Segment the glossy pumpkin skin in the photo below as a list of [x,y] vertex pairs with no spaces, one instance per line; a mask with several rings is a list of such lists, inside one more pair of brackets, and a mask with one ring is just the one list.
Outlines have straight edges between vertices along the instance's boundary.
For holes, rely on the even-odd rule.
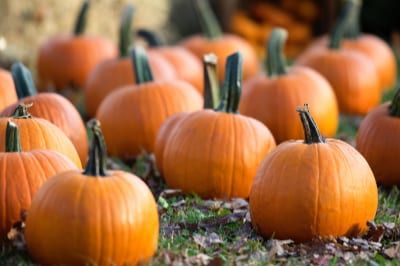
[[17,96],[11,74],[8,71],[0,69],[0,110],[2,110],[9,105],[17,101]]
[[49,87],[54,87],[60,89],[70,86],[82,88],[84,85],[90,73],[96,65],[105,60],[113,58],[117,55],[117,51],[114,45],[109,41],[99,37],[63,35],[54,37],[49,40],[42,45],[39,51],[37,63],[37,67],[39,80],[39,88],[45,90]]
[[88,149],[88,143],[85,125],[84,124],[80,115],[74,106],[65,98],[55,93],[41,93],[36,95],[24,98],[12,105],[8,107],[1,112],[1,116],[11,116],[18,104],[33,104],[29,109],[30,114],[36,117],[46,119],[63,131],[65,135],[69,138],[74,145],[79,155],[82,165],[86,164]]
[[[132,68],[132,63],[130,58],[119,58],[117,59],[112,59],[104,62],[95,67],[94,71],[90,75],[86,84],[84,93],[85,97],[86,111],[90,117],[94,117],[98,108],[103,100],[112,92],[123,86],[135,83],[135,77]],[[151,51],[148,52],[149,60],[154,76],[156,80],[162,80],[173,79],[175,76],[175,72],[172,66],[163,58],[158,54]]]
[[192,85],[182,81],[155,81],[136,85],[132,85],[123,87],[110,94],[102,103],[98,110],[96,117],[101,122],[109,154],[125,158],[133,157],[144,151],[153,152],[156,136],[161,125],[168,117],[176,113],[193,111],[202,109],[203,101],[201,96]]

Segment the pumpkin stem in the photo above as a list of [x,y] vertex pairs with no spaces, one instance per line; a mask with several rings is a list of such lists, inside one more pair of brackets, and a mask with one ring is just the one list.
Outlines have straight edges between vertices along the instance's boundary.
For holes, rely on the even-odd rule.
[[345,32],[344,33],[344,37],[347,38],[351,39],[355,39],[359,37],[361,33],[360,22],[360,17],[361,9],[362,5],[361,0],[348,0],[346,1],[350,2],[351,8],[351,13],[350,11],[348,15],[349,15],[347,27]]
[[390,105],[389,106],[389,111],[390,115],[396,117],[400,117],[400,88],[398,88],[394,96]]
[[325,140],[320,133],[319,129],[311,115],[309,111],[309,109],[308,104],[304,104],[304,107],[300,107],[295,111],[299,112],[304,131],[305,141],[306,144],[321,143],[325,143]]
[[270,37],[267,43],[267,56],[266,65],[268,72],[269,77],[284,75],[287,73],[286,64],[286,59],[283,51],[285,43],[287,39],[288,34],[286,30],[282,28],[275,28],[271,33]]
[[133,5],[129,4],[127,5],[126,5],[122,12],[119,30],[119,53],[120,57],[127,57],[129,54],[129,49],[132,43],[132,32],[131,34],[132,26],[132,21],[134,10],[134,9]]
[[99,121],[95,119],[91,119],[87,124],[92,133],[92,142],[89,153],[89,158],[85,169],[83,173],[84,175],[97,177],[101,176],[103,177],[108,176],[106,169],[106,161],[107,157],[106,152],[106,147],[103,135],[101,129]]
[[153,81],[153,77],[152,73],[145,50],[141,47],[135,47],[132,51],[131,57],[132,59],[132,64],[133,66],[136,79],[136,84],[140,84],[149,82]]
[[31,73],[28,68],[26,68],[21,62],[17,62],[12,65],[11,70],[12,75],[13,79],[15,85],[18,98],[19,99],[20,99],[38,94],[31,74]]
[[32,117],[28,110],[33,104],[32,103],[28,104],[21,104],[23,103],[19,104],[18,105],[15,110],[12,116],[13,118],[18,119],[27,119]]
[[225,77],[222,94],[222,99],[220,104],[217,110],[229,113],[237,113],[241,93],[242,83],[242,62],[243,60],[241,55],[238,51],[228,57],[226,63],[225,73]]
[[330,35],[330,39],[329,46],[330,49],[339,49],[340,47],[341,41],[343,38],[348,25],[348,21],[350,20],[352,9],[353,11],[353,1],[345,1],[344,5],[333,29]]
[[208,0],[192,0],[192,2],[194,6],[195,12],[198,18],[203,34],[209,39],[215,39],[221,37],[223,33],[221,29],[215,14],[211,8],[209,3]]
[[79,11],[75,24],[74,31],[74,35],[77,36],[83,34],[85,30],[87,18],[88,13],[90,5],[90,1],[88,0],[84,0]]
[[163,46],[163,43],[160,38],[155,32],[149,30],[143,29],[139,29],[136,33],[140,38],[144,39],[149,46],[150,47],[158,47]]
[[6,132],[5,145],[6,143],[5,151],[8,152],[21,152],[22,150],[20,140],[19,128],[17,126],[14,122],[8,121],[7,123]]
[[217,108],[220,101],[220,89],[219,82],[217,74],[217,56],[211,53],[209,54],[205,54],[203,57],[204,80],[204,109],[213,109]]

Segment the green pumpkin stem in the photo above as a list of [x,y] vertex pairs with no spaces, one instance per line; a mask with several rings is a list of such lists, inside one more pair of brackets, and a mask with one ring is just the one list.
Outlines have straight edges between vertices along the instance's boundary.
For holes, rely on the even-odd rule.
[[400,117],[400,88],[398,88],[394,96],[390,105],[389,106],[389,111],[390,115],[396,117]]
[[136,33],[138,37],[144,39],[149,46],[150,47],[158,47],[163,46],[163,43],[160,38],[155,32],[149,30],[143,29],[139,29]]
[[89,158],[85,169],[83,173],[84,175],[98,177],[103,177],[108,176],[106,169],[106,162],[107,158],[105,141],[102,133],[99,120],[93,119],[88,122],[88,126],[92,133],[92,142],[89,153]]
[[120,25],[119,30],[119,54],[121,58],[129,56],[129,49],[132,43],[132,21],[133,17],[134,9],[133,5],[128,4],[123,10],[121,17]]
[[217,110],[229,113],[237,113],[241,93],[242,83],[242,68],[243,60],[241,54],[238,52],[231,55],[227,58],[225,72],[225,77],[222,94],[222,99],[220,104]]
[[16,124],[8,120],[6,130],[5,147],[5,151],[8,152],[21,152],[22,150],[21,146],[20,139],[19,129]]
[[345,1],[344,5],[333,29],[330,35],[329,46],[330,49],[340,49],[342,39],[343,39],[345,31],[347,30],[348,23],[350,19],[352,10],[353,10],[353,1]]
[[132,60],[132,64],[133,66],[136,79],[136,84],[140,84],[150,82],[154,80],[153,77],[152,73],[145,50],[141,47],[135,47],[132,51],[131,56]]
[[90,5],[90,1],[88,0],[84,0],[79,11],[75,24],[74,31],[74,35],[76,36],[81,35],[84,33],[86,25],[88,12],[89,10]]
[[221,37],[223,33],[221,29],[217,19],[216,16],[211,8],[209,3],[208,0],[192,0],[194,6],[195,12],[198,18],[203,34],[209,39],[215,39]]
[[31,73],[28,68],[26,68],[21,62],[17,62],[12,65],[11,70],[13,80],[15,85],[18,98],[18,99],[22,99],[26,97],[32,96],[37,94],[37,91]]
[[349,17],[347,23],[347,27],[344,33],[344,38],[354,39],[358,38],[361,34],[360,21],[360,17],[361,9],[362,5],[361,0],[347,0],[351,6],[351,10],[348,15],[349,15]]
[[295,111],[299,112],[304,132],[305,141],[303,141],[307,144],[320,143],[325,143],[325,140],[320,133],[319,129],[311,115],[307,104],[304,104],[304,107],[300,107]]
[[286,60],[284,52],[284,46],[287,39],[288,34],[286,30],[282,28],[275,28],[272,32],[268,41],[267,46],[267,54],[266,67],[268,71],[268,75],[271,77],[275,76],[284,75],[287,73],[286,64]]
[[13,118],[18,119],[27,119],[32,117],[28,110],[32,105],[33,104],[19,104],[16,108],[12,116]]
[[217,58],[215,54],[207,54],[203,56],[204,79],[204,109],[213,109],[217,108],[220,101],[220,89],[218,77],[217,72]]

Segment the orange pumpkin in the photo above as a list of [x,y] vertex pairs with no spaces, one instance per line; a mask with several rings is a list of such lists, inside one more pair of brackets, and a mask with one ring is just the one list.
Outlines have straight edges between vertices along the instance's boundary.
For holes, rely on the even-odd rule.
[[305,140],[294,140],[285,142],[280,145],[265,158],[257,173],[250,195],[249,205],[252,223],[256,230],[263,236],[268,238],[272,236],[278,239],[292,239],[299,242],[308,241],[315,237],[355,236],[364,233],[367,229],[367,221],[373,220],[377,210],[378,202],[378,191],[374,176],[366,160],[350,145],[342,141],[334,139],[324,139],[321,135],[307,108],[298,109],[304,128]]
[[15,63],[12,67],[13,76],[19,101],[7,107],[1,112],[1,116],[11,116],[18,104],[32,104],[29,110],[30,114],[36,117],[46,119],[61,129],[72,142],[78,152],[82,165],[86,164],[88,145],[86,130],[85,126],[79,113],[70,101],[58,94],[54,93],[37,93],[30,71],[21,63]]
[[0,110],[2,110],[7,106],[17,101],[17,96],[13,82],[12,77],[8,71],[1,69],[0,70]]
[[287,69],[283,48],[287,35],[287,31],[281,28],[275,28],[272,33],[269,40],[267,50],[268,56],[266,61],[266,65],[268,70],[268,75],[261,75],[247,81],[244,86],[244,91],[239,107],[240,113],[254,118],[264,123],[271,131],[275,139],[279,143],[291,139],[298,139],[303,137],[302,127],[297,115],[295,108],[305,102],[309,103],[313,105],[313,114],[321,129],[323,135],[331,137],[335,135],[338,124],[338,108],[336,99],[332,88],[329,84],[323,77],[313,70],[306,67],[297,66]]
[[394,185],[400,185],[400,173],[398,165],[398,159],[400,155],[400,144],[398,141],[398,134],[400,134],[400,89],[398,89],[391,103],[387,102],[370,111],[362,122],[359,128],[356,140],[356,149],[366,158],[374,173],[378,183],[389,186]]
[[187,112],[201,109],[203,101],[200,95],[193,86],[183,81],[174,80],[166,81],[154,81],[145,51],[141,48],[135,48],[132,54],[136,79],[136,84],[122,87],[109,95],[102,103],[99,108],[96,116],[102,124],[105,138],[107,144],[111,155],[127,158],[136,156],[143,151],[153,152],[157,133],[162,123],[170,116],[176,113],[183,112]]
[[21,146],[19,132],[17,125],[12,122],[8,121],[5,130],[5,151],[0,153],[0,162],[2,169],[0,176],[0,239],[3,240],[13,224],[19,220],[21,211],[29,209],[32,199],[41,185],[48,179],[59,172],[77,168],[68,158],[58,152],[47,150],[22,151]]
[[230,56],[227,62],[226,79],[221,104],[217,110],[202,110],[188,114],[181,118],[170,134],[166,142],[162,158],[162,168],[167,185],[172,188],[180,189],[187,193],[195,193],[204,198],[217,198],[248,197],[255,173],[262,159],[275,146],[275,142],[269,130],[261,122],[237,113],[241,87],[241,55],[237,53]]
[[[133,12],[133,6],[126,6],[122,15],[120,27],[119,46],[119,58],[110,59],[96,66],[89,76],[85,86],[84,94],[85,98],[85,104],[87,113],[90,117],[94,117],[98,108],[103,100],[111,93],[122,86],[128,85],[134,83],[136,79],[133,71],[132,70],[132,62],[129,57],[129,49],[131,45],[131,28]],[[155,79],[158,80],[171,79],[175,77],[175,71],[169,62],[159,54],[153,51],[149,51],[149,60]]]
[[53,37],[43,44],[40,48],[37,61],[37,66],[39,81],[39,89],[46,90],[49,88],[62,89],[66,87],[79,88],[83,87],[89,74],[98,63],[107,59],[115,57],[116,50],[113,44],[109,41],[103,38],[83,35],[86,22],[87,13],[89,8],[89,1],[85,0],[80,10],[73,35],[61,35]]
[[0,118],[0,151],[4,151],[6,147],[4,134],[8,121],[10,120],[16,124],[20,128],[21,142],[21,146],[24,151],[29,151],[37,149],[46,149],[58,151],[70,159],[77,167],[81,168],[82,165],[78,154],[73,144],[61,130],[50,122],[44,119],[32,117],[28,110],[29,106],[20,104],[16,107],[15,111],[11,117],[4,117]]
[[46,265],[86,265],[90,264],[101,265],[135,265],[146,262],[155,252],[157,248],[159,225],[157,207],[152,193],[141,179],[129,173],[121,171],[106,171],[106,153],[104,143],[98,123],[90,126],[94,136],[88,163],[84,172],[73,170],[64,172],[55,176],[42,186],[33,200],[26,223],[25,237],[29,253],[36,262]]
[[240,52],[243,56],[244,60],[243,71],[243,77],[245,80],[255,75],[259,72],[259,62],[256,53],[250,44],[239,36],[228,34],[223,34],[219,26],[215,15],[212,11],[207,0],[193,0],[196,12],[204,35],[195,35],[183,40],[182,45],[196,55],[200,60],[204,54],[213,53],[218,57],[221,63],[219,65],[218,72],[220,81],[224,80],[225,71],[224,66],[229,55],[236,52]]

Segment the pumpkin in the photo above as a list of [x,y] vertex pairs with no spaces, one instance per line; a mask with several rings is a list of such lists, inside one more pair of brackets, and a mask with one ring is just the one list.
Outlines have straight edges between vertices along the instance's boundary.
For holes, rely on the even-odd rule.
[[186,82],[177,80],[161,81],[154,81],[145,50],[137,46],[132,53],[132,57],[136,79],[136,84],[124,86],[109,95],[102,103],[99,108],[96,116],[102,124],[105,139],[111,155],[126,158],[135,157],[144,151],[153,152],[157,133],[162,123],[170,116],[176,113],[183,112],[188,112],[201,109],[203,101],[200,95],[193,86]]
[[0,69],[0,110],[2,110],[7,106],[17,101],[17,96],[13,82],[11,74],[7,71],[2,69]]
[[40,186],[49,178],[58,173],[67,170],[74,169],[77,167],[67,158],[58,152],[47,150],[22,151],[19,132],[16,124],[12,122],[8,121],[5,130],[5,151],[0,153],[0,162],[2,169],[0,176],[0,240],[4,239],[13,224],[19,220],[21,211],[26,210],[30,207],[32,198],[36,193]]
[[[96,66],[89,76],[85,86],[84,94],[86,111],[90,117],[94,117],[98,108],[103,100],[112,92],[120,87],[134,83],[136,79],[133,71],[132,73],[132,62],[129,57],[129,49],[132,43],[131,30],[133,11],[133,7],[129,5],[124,10],[121,19],[119,34],[119,57],[107,60]],[[149,51],[149,61],[152,68],[155,79],[158,80],[171,79],[175,77],[175,71],[169,62],[159,54],[153,51]]]
[[281,144],[265,158],[256,175],[250,194],[249,205],[252,223],[256,230],[263,236],[268,238],[272,236],[278,239],[292,239],[298,242],[308,241],[316,237],[355,236],[361,234],[367,230],[367,221],[373,220],[377,210],[378,202],[378,190],[372,171],[365,159],[350,145],[340,140],[323,138],[311,116],[307,107],[298,109],[303,124],[305,139],[288,141]]
[[30,114],[36,117],[46,119],[61,129],[74,145],[79,155],[82,165],[86,163],[88,148],[88,144],[85,126],[79,113],[70,101],[58,94],[54,93],[37,93],[30,71],[21,63],[15,63],[12,67],[12,72],[19,101],[7,107],[1,112],[1,116],[11,116],[18,104],[32,104],[29,110]]
[[137,35],[145,39],[147,43],[150,47],[149,51],[153,51],[169,62],[174,69],[176,73],[177,78],[186,81],[191,84],[201,93],[203,93],[203,78],[201,74],[202,68],[200,60],[193,54],[182,46],[163,46],[163,44],[159,37],[153,32],[143,29],[137,30]]
[[[220,100],[220,91],[217,73],[216,71],[217,63],[217,57],[213,54],[208,54],[203,57],[204,73],[204,109],[212,109],[217,108]],[[162,175],[163,155],[165,146],[171,133],[175,127],[179,122],[187,113],[184,112],[173,115],[167,118],[160,128],[157,135],[154,148],[154,153],[156,160],[156,165],[158,170]]]
[[185,115],[173,129],[165,144],[162,160],[162,167],[165,180],[169,188],[180,189],[186,193],[195,193],[204,198],[217,198],[248,197],[255,173],[261,161],[275,146],[275,142],[269,130],[260,122],[252,118],[237,114],[237,110],[240,96],[242,74],[241,69],[242,59],[239,53],[235,53],[228,58],[227,62],[226,77],[222,94],[222,100],[217,110],[202,110]]
[[[297,64],[312,68],[318,72],[326,78],[334,89],[338,102],[340,112],[349,115],[364,115],[372,108],[379,104],[380,98],[380,86],[378,73],[372,61],[366,56],[360,52],[346,49],[341,49],[341,42],[347,22],[343,19],[339,19],[330,36],[330,41],[328,46],[322,47],[317,47],[308,51],[306,54],[302,55]],[[350,9],[346,8],[342,13],[342,16],[346,16]]]
[[11,117],[4,117],[0,118],[0,151],[4,151],[6,147],[4,134],[8,121],[10,120],[16,124],[19,128],[21,137],[21,146],[24,151],[29,151],[37,149],[45,149],[58,151],[67,157],[80,169],[82,165],[79,156],[73,144],[61,130],[50,122],[41,118],[32,117],[28,111],[29,105],[19,104]]
[[213,53],[218,57],[221,63],[219,65],[218,72],[220,81],[223,81],[225,73],[224,66],[229,55],[235,52],[240,52],[243,56],[244,60],[243,71],[243,77],[245,80],[257,74],[259,70],[259,62],[256,53],[250,44],[239,36],[231,34],[223,34],[218,23],[214,13],[212,11],[207,0],[192,0],[202,29],[203,35],[197,35],[191,36],[182,41],[182,45],[196,55],[200,60],[204,54]]
[[89,74],[98,63],[107,59],[112,58],[116,55],[116,50],[114,46],[110,41],[100,37],[90,36],[84,35],[84,33],[89,7],[89,0],[84,0],[76,22],[74,31],[72,35],[59,35],[52,38],[45,42],[40,48],[37,61],[37,66],[39,81],[39,88],[45,90],[49,88],[62,89],[66,87],[79,88],[83,87]]
[[398,168],[398,160],[400,148],[400,145],[397,140],[397,137],[400,132],[400,89],[398,89],[391,103],[387,102],[377,107],[370,111],[360,125],[356,139],[356,148],[366,159],[374,172],[377,182],[387,186],[396,185],[400,185],[400,172]]
[[295,66],[289,69],[287,68],[283,51],[283,47],[287,37],[287,31],[281,28],[275,28],[271,34],[267,47],[267,55],[266,66],[268,70],[268,75],[261,75],[247,81],[244,85],[244,90],[239,107],[240,113],[254,118],[264,123],[271,131],[275,139],[279,143],[291,139],[299,139],[303,137],[303,133],[301,124],[298,120],[297,114],[295,108],[305,102],[311,103],[316,108],[313,108],[313,114],[316,120],[321,126],[321,131],[323,135],[331,137],[335,135],[338,124],[338,108],[336,99],[333,90],[327,81],[319,74],[315,71],[307,67]]
[[153,195],[144,182],[139,178],[127,172],[106,170],[106,152],[99,125],[95,122],[90,126],[93,133],[93,138],[88,163],[84,172],[73,170],[60,173],[44,184],[33,200],[26,222],[25,235],[28,251],[34,260],[40,264],[49,265],[136,265],[149,259],[154,253],[157,247],[159,224],[157,208]]

